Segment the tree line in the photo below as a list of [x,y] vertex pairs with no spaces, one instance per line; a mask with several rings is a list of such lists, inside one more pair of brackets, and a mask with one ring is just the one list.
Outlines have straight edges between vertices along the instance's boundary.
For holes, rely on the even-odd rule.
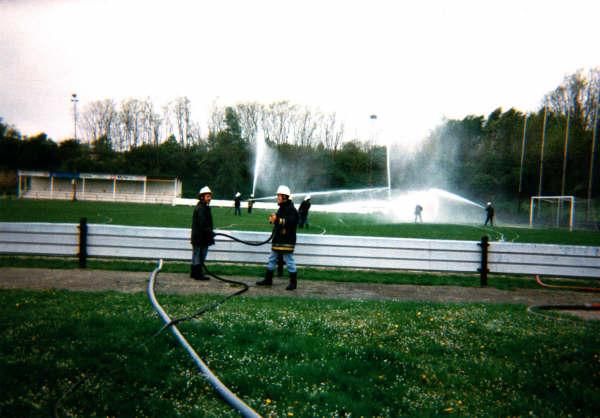
[[[81,122],[84,138],[55,142],[44,134],[28,137],[0,119],[0,168],[133,174],[181,178],[184,185],[184,195],[191,197],[200,186],[210,182],[218,197],[229,198],[238,190],[248,197],[251,189],[257,131],[262,130],[269,148],[279,163],[269,168],[275,173],[281,172],[293,188],[307,190],[387,186],[386,149],[367,140],[344,138],[343,124],[337,120],[335,114],[325,114],[286,102],[268,104],[244,103],[220,108],[215,106],[210,117],[208,132],[204,137],[192,119],[189,100],[184,97],[171,102],[160,118],[149,101],[131,99],[118,106],[110,100],[92,102],[82,113]],[[597,152],[598,108],[600,85],[600,69],[596,68],[585,75],[581,70],[566,77],[560,85],[545,96],[539,109],[528,114],[512,108],[504,112],[500,107],[488,115],[470,115],[460,120],[448,119],[434,129],[417,150],[411,153],[397,147],[390,149],[392,164],[392,187],[402,189],[440,187],[480,200],[525,199],[532,195],[574,195],[580,198],[599,197],[599,163],[593,158]]]
[[[101,137],[108,138],[111,145],[116,151],[124,151],[143,145],[159,145],[164,139],[173,137],[181,146],[185,147],[205,142],[208,137],[226,129],[226,107],[214,104],[208,118],[208,135],[203,137],[200,123],[192,118],[192,105],[188,97],[179,97],[159,108],[148,98],[143,99],[131,98],[118,103],[111,99],[93,101],[85,106],[77,116],[79,122],[81,141],[85,143],[91,143]],[[265,105],[254,102],[244,102],[228,108],[233,110],[237,116],[242,137],[253,144],[259,129],[276,145],[291,144],[303,147],[310,147],[321,144],[328,149],[337,149],[341,144],[344,133],[344,125],[337,118],[336,113],[323,113],[318,110],[293,104],[288,101],[280,101]]]

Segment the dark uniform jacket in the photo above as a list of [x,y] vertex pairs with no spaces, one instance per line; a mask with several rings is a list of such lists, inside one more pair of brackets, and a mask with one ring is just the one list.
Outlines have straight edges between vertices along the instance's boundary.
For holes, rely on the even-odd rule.
[[210,207],[200,200],[194,210],[192,222],[191,242],[193,246],[206,247],[214,245],[213,221]]
[[288,200],[281,203],[277,212],[274,228],[274,234],[272,242],[272,250],[283,252],[293,252],[296,242],[296,232],[299,216],[297,211],[292,201]]
[[304,200],[300,205],[299,209],[298,210],[300,214],[306,216],[308,213],[311,206],[311,204],[309,200]]

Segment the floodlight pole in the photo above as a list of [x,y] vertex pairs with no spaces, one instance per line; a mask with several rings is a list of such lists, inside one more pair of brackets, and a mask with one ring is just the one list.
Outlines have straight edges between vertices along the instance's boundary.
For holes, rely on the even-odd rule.
[[[566,121],[565,132],[565,136],[563,158],[562,176],[561,189],[561,195],[564,197],[565,193],[566,173],[568,149],[569,134],[570,110],[568,98],[566,95],[566,91],[564,91],[565,95],[567,117]],[[559,206],[557,212],[557,226],[559,226],[563,203],[559,199]]]
[[586,217],[586,221],[589,221],[589,218],[591,210],[591,205],[592,193],[594,166],[596,147],[597,131],[598,119],[598,109],[600,102],[600,92],[599,94],[596,103],[594,119],[593,126],[592,143],[591,148],[590,165],[588,183],[587,200]]
[[78,98],[76,93],[71,94],[71,101],[73,104],[73,111],[74,131],[74,139],[77,140],[77,106]]
[[518,188],[519,210],[520,212],[520,206],[522,191],[522,176],[524,161],[525,151],[526,139],[526,135],[528,115],[526,113],[524,116],[524,120],[522,140],[522,146],[520,164],[519,184]]
[[[538,196],[542,196],[542,191],[543,169],[544,150],[545,142],[546,126],[547,114],[547,104],[545,104],[544,109],[544,113],[541,142],[540,161],[539,184],[538,187]],[[538,217],[540,212],[538,209]]]

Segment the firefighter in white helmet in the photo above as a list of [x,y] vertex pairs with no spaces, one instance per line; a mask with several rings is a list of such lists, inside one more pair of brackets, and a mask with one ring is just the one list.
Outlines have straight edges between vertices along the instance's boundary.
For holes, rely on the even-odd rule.
[[247,209],[249,214],[253,213],[252,212],[252,210],[254,203],[254,194],[251,194],[250,197],[247,202]]
[[489,221],[492,227],[494,226],[494,209],[491,202],[487,202],[486,209],[485,207],[486,215],[486,219],[484,225],[486,227]]
[[285,290],[293,290],[297,288],[297,271],[293,254],[296,242],[296,230],[298,223],[299,215],[291,199],[291,194],[290,189],[286,186],[282,185],[277,188],[277,201],[279,208],[277,212],[270,215],[269,220],[274,226],[274,231],[272,243],[272,250],[268,262],[265,278],[256,284],[264,287],[272,285],[273,277],[276,266],[278,255],[282,255],[287,266],[290,277],[290,281]]
[[234,215],[241,216],[241,193],[237,191],[234,197],[234,206],[235,210],[234,211]]
[[203,186],[198,193],[198,203],[194,210],[193,215],[191,232],[192,256],[190,277],[196,280],[210,280],[203,274],[203,265],[207,255],[208,247],[215,243],[214,239],[213,222],[210,206],[210,202],[212,198],[212,192],[208,186]]

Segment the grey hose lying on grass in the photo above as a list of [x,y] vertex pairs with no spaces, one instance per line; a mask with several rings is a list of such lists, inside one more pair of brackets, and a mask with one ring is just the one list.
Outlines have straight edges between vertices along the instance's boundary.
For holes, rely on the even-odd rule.
[[[169,328],[173,334],[196,363],[202,374],[213,387],[226,402],[240,413],[244,417],[260,417],[260,415],[240,399],[221,382],[208,367],[199,356],[174,324],[172,324]],[[162,268],[163,262],[161,258],[158,262],[157,267],[150,275],[147,291],[150,300],[154,308],[165,323],[166,324],[172,323],[171,319],[162,307],[157,300],[154,292],[154,288],[156,277]]]

